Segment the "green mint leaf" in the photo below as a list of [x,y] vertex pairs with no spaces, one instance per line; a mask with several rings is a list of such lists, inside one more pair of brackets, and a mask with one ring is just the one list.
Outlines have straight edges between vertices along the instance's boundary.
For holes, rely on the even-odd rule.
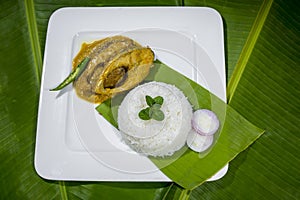
[[146,101],[147,105],[151,107],[155,102],[153,98],[150,96],[146,95]]
[[154,103],[156,104],[153,104],[151,108],[154,109],[159,110],[161,108],[161,104],[160,104]]
[[154,98],[155,103],[161,105],[162,105],[164,100],[163,97],[159,96],[158,96]]
[[138,115],[140,119],[145,120],[150,120],[151,118],[150,117],[149,110],[150,112],[150,107],[147,108],[142,110],[141,110]]
[[160,110],[151,109],[150,108],[150,112],[152,110],[151,117],[153,119],[158,120],[156,121],[160,121],[164,120],[164,116],[165,117],[163,112]]
[[151,107],[149,107],[149,117],[152,118],[152,116],[155,111],[156,110]]
[[164,114],[160,109],[164,101],[163,97],[159,96],[158,96],[153,99],[151,96],[147,95],[145,96],[146,102],[149,107],[146,108],[142,110],[138,113],[140,119],[144,120],[148,120],[153,119],[158,121],[162,121],[164,118]]

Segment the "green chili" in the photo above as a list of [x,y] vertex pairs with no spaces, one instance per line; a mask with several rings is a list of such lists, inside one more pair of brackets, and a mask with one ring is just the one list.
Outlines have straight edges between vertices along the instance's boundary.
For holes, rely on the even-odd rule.
[[88,61],[89,63],[90,58],[87,57],[85,58],[81,62],[69,75],[63,82],[56,87],[52,89],[49,90],[51,91],[55,91],[60,90],[65,87],[72,82],[80,75],[87,65]]

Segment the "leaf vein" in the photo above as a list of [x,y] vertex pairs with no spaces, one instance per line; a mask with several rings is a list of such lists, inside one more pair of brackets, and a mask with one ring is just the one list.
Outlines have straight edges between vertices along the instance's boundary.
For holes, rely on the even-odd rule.
[[42,60],[41,51],[40,46],[38,32],[36,21],[35,13],[34,8],[34,4],[33,0],[25,0],[25,5],[26,17],[28,28],[30,39],[32,54],[33,52],[34,68],[36,73],[36,77],[38,84],[39,86],[41,82]]
[[273,2],[273,0],[268,0],[264,1],[260,9],[252,27],[249,34],[245,44],[243,48],[239,58],[227,87],[227,95],[228,103],[230,102],[233,96],[239,82],[242,76],[244,70],[247,64],[261,31],[266,19],[268,15]]

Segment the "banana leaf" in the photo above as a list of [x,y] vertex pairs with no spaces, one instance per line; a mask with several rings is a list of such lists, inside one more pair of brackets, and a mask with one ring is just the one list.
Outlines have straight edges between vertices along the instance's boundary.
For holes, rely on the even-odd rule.
[[[228,86],[235,87],[229,98],[229,104],[256,125],[266,129],[266,133],[244,152],[230,163],[229,175],[217,182],[206,183],[192,192],[191,199],[196,199],[200,196],[204,199],[300,199],[300,174],[299,170],[300,162],[300,152],[299,145],[300,140],[299,129],[300,109],[299,105],[300,93],[298,88],[300,77],[300,53],[299,49],[300,39],[299,35],[300,31],[300,17],[298,13],[299,1],[287,1],[275,0],[275,1],[263,1],[260,10],[264,10],[257,17],[248,36],[248,40],[244,45],[242,49]],[[221,5],[211,0],[206,6],[215,6],[221,10]],[[244,2],[230,2],[237,7]],[[263,23],[260,31],[256,28],[261,21]],[[236,87],[230,83],[235,81],[240,78]],[[266,4],[270,4],[269,10],[264,8]],[[188,1],[195,6],[196,1]]]
[[[1,17],[0,25],[1,29],[0,56],[2,63],[0,69],[0,140],[0,176],[1,180],[0,187],[1,188],[0,199],[100,199],[136,199],[161,199],[165,194],[171,184],[161,183],[105,183],[79,182],[66,182],[48,181],[41,178],[36,174],[33,164],[38,101],[43,52],[42,51],[44,44],[40,46],[42,40],[39,36],[39,28],[44,27],[44,32],[47,27],[47,20],[37,12],[35,14],[35,6],[44,5],[42,13],[51,13],[57,8],[63,6],[83,6],[82,1],[73,2],[73,4],[66,2],[53,2],[49,5],[42,2],[24,1],[0,1]],[[170,1],[165,4],[177,5],[177,2]],[[98,2],[94,1],[87,5],[93,6]],[[38,19],[46,20],[41,25]]]
[[[175,153],[171,156],[162,158],[158,157],[149,157],[150,160],[164,173],[172,180],[183,188],[189,190],[191,190],[198,186],[211,177],[222,168],[238,154],[245,149],[259,137],[263,134],[264,131],[254,126],[250,123],[237,112],[221,100],[199,85],[171,68],[160,61],[156,60],[150,73],[145,80],[146,82],[153,81],[162,82],[177,86],[182,91],[193,106],[193,109],[209,109],[216,113],[221,124],[219,133],[215,137],[215,142],[209,149],[199,154],[185,147]],[[125,95],[123,94],[105,102],[96,107],[97,111],[108,121],[113,125],[117,127],[117,111],[120,104]],[[119,100],[114,100],[116,98]]]
[[[300,29],[299,1],[295,0],[284,1],[280,0],[269,1],[215,0],[156,1],[134,0],[125,2],[120,0],[108,1],[103,0],[77,1],[72,0],[52,1],[39,0],[33,1],[8,1],[0,0],[0,12],[0,56],[1,60],[0,71],[0,187],[0,199],[169,199],[183,199],[189,197],[193,199],[300,199],[300,167],[299,102],[300,97],[299,90],[300,41],[299,36]],[[229,170],[225,177],[215,182],[206,182],[192,191],[187,192],[177,185],[172,183],[105,183],[83,182],[60,182],[43,180],[34,171],[33,160],[35,141],[35,133],[41,69],[45,38],[49,16],[58,8],[66,6],[123,6],[172,5],[181,6],[211,6],[221,13],[225,26],[227,74],[230,85],[229,105],[257,126],[266,129],[266,133],[231,162]],[[270,8],[265,9],[265,4],[270,4]]]

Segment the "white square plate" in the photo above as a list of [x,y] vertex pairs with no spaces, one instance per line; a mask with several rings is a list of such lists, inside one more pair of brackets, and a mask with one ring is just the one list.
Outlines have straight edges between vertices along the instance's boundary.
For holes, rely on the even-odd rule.
[[[65,8],[57,10],[51,17],[49,22],[45,50],[43,71],[39,106],[35,156],[35,169],[40,176],[47,179],[56,180],[116,181],[171,181],[146,157],[140,156],[121,142],[115,129],[96,112],[95,106],[82,100],[77,97],[70,86],[60,92],[50,92],[49,89],[53,88],[67,76],[71,69],[72,60],[79,50],[82,43],[91,41],[118,34],[127,36],[146,46],[150,46],[154,51],[157,58],[171,67],[205,87],[224,101],[226,101],[226,90],[224,52],[223,26],[221,16],[212,8],[196,7],[106,7],[102,8]],[[226,174],[228,165],[215,174],[210,180],[217,180]]]

